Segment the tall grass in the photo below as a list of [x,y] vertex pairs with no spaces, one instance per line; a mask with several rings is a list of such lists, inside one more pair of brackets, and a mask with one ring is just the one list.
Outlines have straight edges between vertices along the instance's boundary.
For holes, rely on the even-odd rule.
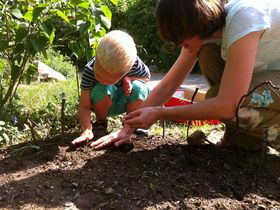
[[55,102],[58,103],[61,101],[60,96],[61,93],[65,93],[66,101],[70,103],[78,103],[78,96],[76,80],[75,79],[71,79],[69,80],[62,81],[56,82],[57,81],[53,82],[42,83],[30,85],[23,85],[19,87],[18,94],[20,99],[20,103],[30,111],[35,111],[48,106],[48,104]]

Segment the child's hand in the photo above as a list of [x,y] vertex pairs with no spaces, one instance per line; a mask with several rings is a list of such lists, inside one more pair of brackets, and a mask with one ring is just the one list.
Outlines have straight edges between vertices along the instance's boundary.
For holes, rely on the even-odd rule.
[[130,137],[135,129],[128,127],[130,126],[124,125],[124,127],[120,130],[113,132],[105,136],[104,136],[97,140],[91,143],[91,146],[95,149],[97,150],[106,148],[107,146],[112,145],[115,147],[118,147],[128,141],[129,141]]
[[76,145],[81,144],[81,143],[90,141],[94,136],[91,129],[86,129],[88,130],[84,130],[80,136],[72,141],[71,143],[72,145]]
[[129,96],[132,90],[132,88],[131,79],[129,77],[125,77],[123,80],[123,86],[124,92],[126,96]]

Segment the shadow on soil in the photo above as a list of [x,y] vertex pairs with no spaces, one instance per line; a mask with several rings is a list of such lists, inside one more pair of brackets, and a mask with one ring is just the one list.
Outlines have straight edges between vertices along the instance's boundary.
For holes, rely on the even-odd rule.
[[[34,148],[14,157],[10,156],[3,152],[0,153],[0,208],[18,209],[27,205],[34,205],[49,208],[63,209],[68,201],[79,209],[143,209],[149,206],[161,205],[164,210],[164,202],[168,202],[169,207],[175,205],[177,209],[185,209],[199,207],[205,200],[218,199],[226,199],[230,202],[241,202],[240,206],[254,207],[253,199],[245,198],[251,193],[262,198],[266,204],[270,203],[280,208],[280,187],[276,182],[280,174],[280,157],[266,154],[264,158],[263,169],[259,177],[257,186],[253,182],[258,167],[259,154],[240,153],[234,150],[226,150],[210,145],[190,146],[177,139],[162,139],[156,136],[149,140],[142,138],[134,138],[132,151],[121,152],[117,150],[110,149],[106,151],[93,151],[85,146],[69,152],[67,143],[60,140],[52,140],[47,142],[38,143],[39,149]],[[4,152],[10,152],[24,145],[19,145],[9,148]],[[217,202],[214,207],[218,209],[224,207]],[[69,135],[66,139],[74,139]]]

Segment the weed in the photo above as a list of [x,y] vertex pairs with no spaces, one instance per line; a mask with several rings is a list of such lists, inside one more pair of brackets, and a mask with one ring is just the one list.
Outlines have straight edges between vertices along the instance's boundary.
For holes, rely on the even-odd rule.
[[38,146],[29,142],[27,142],[26,145],[16,149],[13,149],[11,153],[10,152],[11,156],[21,156],[28,151],[38,151],[40,150],[40,146]]

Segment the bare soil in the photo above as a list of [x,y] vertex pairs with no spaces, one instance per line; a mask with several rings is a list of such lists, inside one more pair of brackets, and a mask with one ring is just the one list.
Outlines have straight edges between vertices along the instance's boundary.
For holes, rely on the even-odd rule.
[[280,158],[274,155],[264,154],[262,169],[258,171],[260,152],[248,153],[232,148],[225,149],[206,143],[202,145],[194,146],[188,145],[186,141],[174,135],[167,135],[164,139],[160,136],[154,136],[150,138],[140,137],[133,137],[131,142],[119,149],[110,148],[100,151],[95,151],[86,146],[71,150],[68,145],[71,140],[79,134],[69,134],[64,140],[54,139],[33,143],[28,143],[12,146],[0,151],[0,209],[80,209],[85,210],[96,209],[107,210],[173,209],[239,209],[280,209]]

